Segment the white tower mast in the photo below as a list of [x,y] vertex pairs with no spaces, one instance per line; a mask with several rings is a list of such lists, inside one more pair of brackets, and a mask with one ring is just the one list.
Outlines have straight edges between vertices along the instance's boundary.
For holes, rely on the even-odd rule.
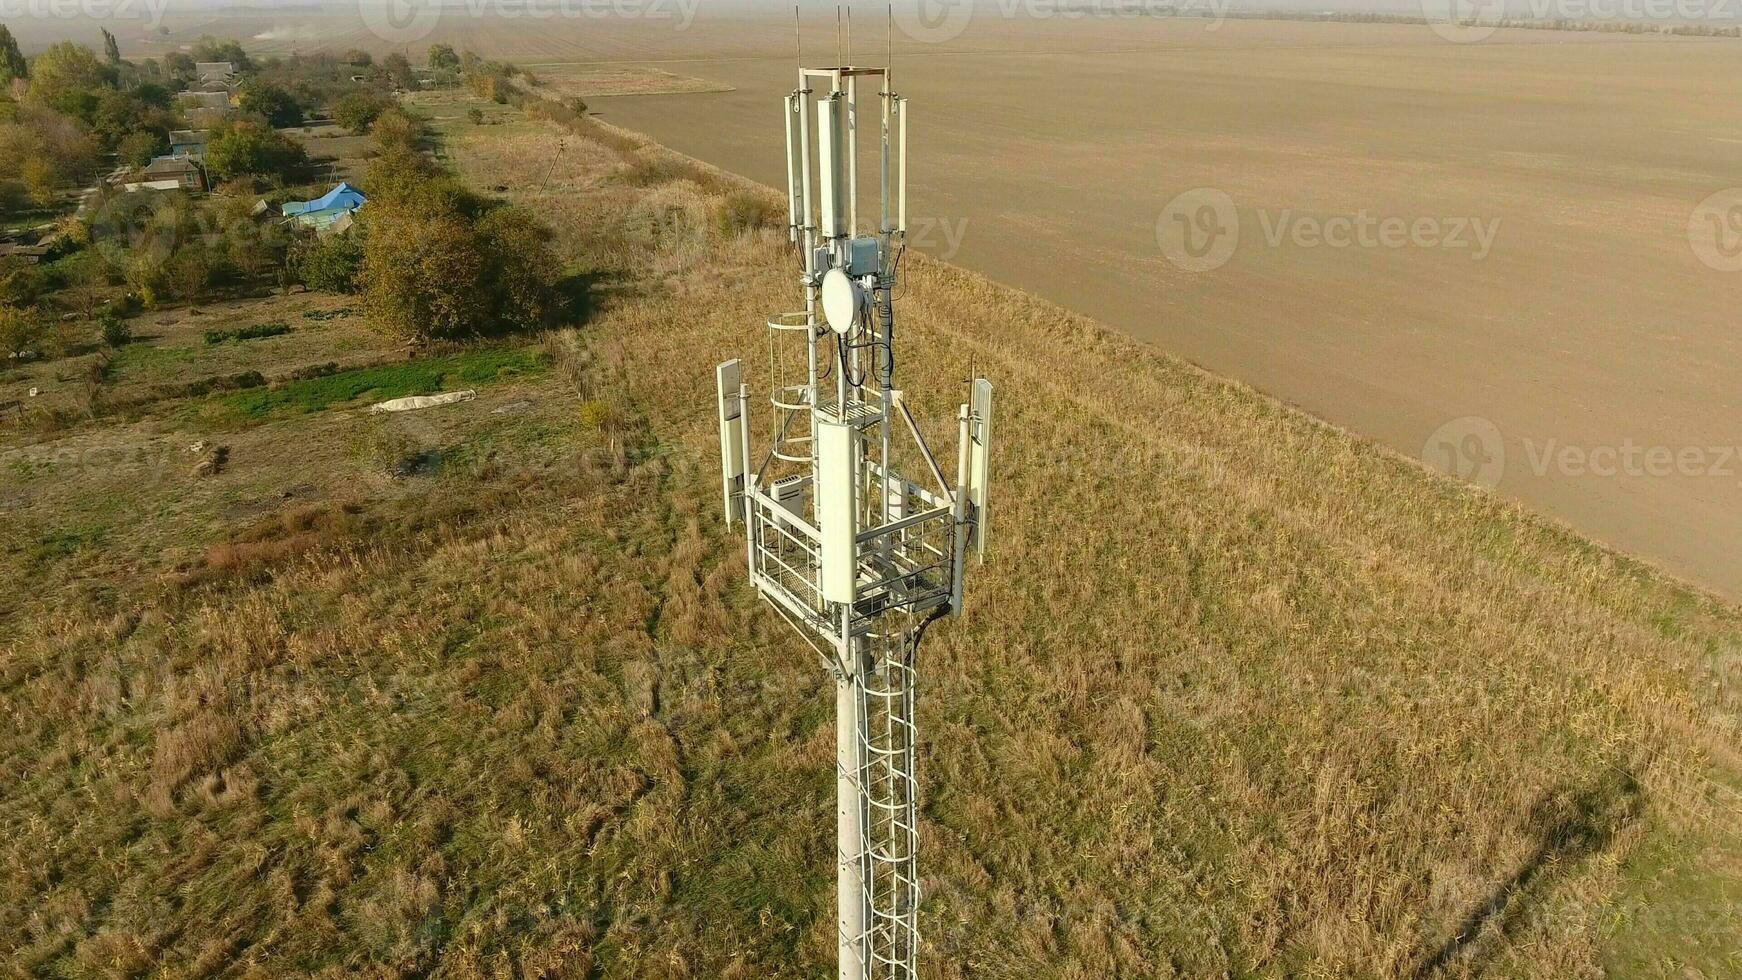
[[[819,650],[836,683],[838,936],[840,980],[912,980],[917,970],[920,883],[917,869],[918,799],[915,769],[915,654],[930,622],[961,611],[966,554],[984,547],[992,385],[977,378],[958,414],[958,467],[952,488],[893,381],[896,363],[894,296],[907,240],[906,100],[890,91],[887,68],[800,68],[798,89],[786,99],[789,233],[801,256],[805,309],[770,318],[772,442],[758,461],[750,439],[750,397],[739,360],[717,368],[724,504],[727,521],[745,523],[750,577],[764,599]],[[862,100],[876,100],[878,226],[861,229],[858,186]],[[924,462],[927,471],[917,483],[896,472],[891,456],[905,449]]]

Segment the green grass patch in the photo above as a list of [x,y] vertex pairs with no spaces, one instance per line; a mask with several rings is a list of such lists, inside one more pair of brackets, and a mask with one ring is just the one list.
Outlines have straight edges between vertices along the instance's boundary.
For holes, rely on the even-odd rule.
[[313,412],[363,399],[378,401],[414,395],[432,394],[461,385],[476,385],[507,377],[538,374],[548,367],[544,354],[528,349],[489,349],[340,372],[324,376],[294,380],[269,389],[241,392],[225,397],[218,404],[218,413],[240,420],[258,420],[277,414],[297,414]]
[[121,348],[112,355],[110,373],[116,377],[132,379],[160,372],[169,372],[178,367],[194,363],[201,355],[196,347],[176,346],[157,346],[135,342]]
[[101,543],[107,533],[107,528],[100,526],[85,526],[53,530],[39,538],[29,552],[30,561],[39,566],[70,556],[83,548]]
[[293,330],[287,322],[274,322],[253,325],[232,330],[207,330],[204,334],[205,344],[216,345],[231,341],[244,341],[274,337],[289,334]]

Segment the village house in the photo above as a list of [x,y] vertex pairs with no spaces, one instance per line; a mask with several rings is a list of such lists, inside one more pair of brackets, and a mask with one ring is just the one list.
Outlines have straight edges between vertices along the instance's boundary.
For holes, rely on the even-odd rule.
[[342,219],[346,219],[367,202],[364,194],[343,181],[321,197],[311,201],[299,202],[287,202],[281,207],[283,216],[295,223],[321,231],[329,230]]
[[173,130],[170,134],[169,156],[197,160],[203,160],[206,147],[209,137],[209,130]]
[[17,242],[0,242],[0,259],[16,259],[31,265],[37,264],[48,255],[52,247],[46,244],[28,245]]
[[228,109],[230,104],[230,97],[227,91],[205,92],[190,92],[179,93],[178,100],[183,107],[194,109],[210,109],[221,110]]
[[215,83],[228,86],[235,81],[237,74],[234,64],[230,62],[200,62],[195,65],[197,79],[202,84]]
[[160,156],[155,158],[136,175],[137,179],[125,183],[124,188],[130,192],[146,190],[154,191],[177,190],[199,193],[206,190],[206,177],[202,166],[195,160],[185,157]]

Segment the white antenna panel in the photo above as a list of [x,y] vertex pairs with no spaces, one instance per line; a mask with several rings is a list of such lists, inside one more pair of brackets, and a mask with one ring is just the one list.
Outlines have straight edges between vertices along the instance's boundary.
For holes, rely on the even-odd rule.
[[971,543],[983,560],[987,538],[988,494],[993,385],[987,379],[979,378],[973,382],[970,401],[971,424],[969,499],[975,509],[975,519],[971,526]]
[[817,424],[817,514],[821,536],[821,588],[824,598],[831,602],[850,603],[854,601],[857,578],[856,534],[858,432],[851,424],[820,420]]
[[740,360],[735,359],[720,364],[717,368],[718,413],[721,448],[723,501],[728,526],[740,515],[740,507],[734,502],[742,494],[746,463],[740,418],[742,413],[742,366]]
[[838,237],[848,234],[848,180],[845,166],[848,149],[847,124],[847,103],[844,95],[838,94],[817,102],[820,174],[823,184],[821,191],[821,233],[827,237]]

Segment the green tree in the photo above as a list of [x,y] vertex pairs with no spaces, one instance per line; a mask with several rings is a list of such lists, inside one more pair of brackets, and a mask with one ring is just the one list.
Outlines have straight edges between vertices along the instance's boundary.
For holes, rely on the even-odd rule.
[[0,304],[0,350],[9,355],[32,350],[43,336],[43,322],[33,308]]
[[105,311],[98,318],[100,333],[105,344],[112,348],[119,348],[132,341],[133,335],[129,326],[121,316],[113,311]]
[[423,125],[396,106],[388,106],[373,121],[370,131],[379,154],[404,153],[416,154],[424,135]]
[[209,140],[206,151],[206,165],[220,180],[253,175],[288,183],[308,168],[307,153],[301,146],[257,122],[240,121],[216,134]]
[[32,156],[24,161],[20,169],[20,178],[30,194],[32,200],[38,207],[46,209],[55,205],[59,199],[61,189],[65,183],[65,177],[50,158],[43,156]]
[[238,104],[243,111],[257,114],[265,118],[274,127],[300,126],[304,120],[304,109],[293,94],[282,86],[260,79],[251,79],[242,86],[239,92]]
[[165,273],[178,298],[190,304],[197,303],[202,297],[211,279],[212,269],[211,258],[203,245],[190,243],[177,250],[166,263]]
[[137,169],[147,166],[153,158],[166,152],[168,148],[168,141],[157,132],[145,130],[140,130],[128,134],[117,143],[116,152],[120,162]]
[[133,87],[131,95],[146,107],[154,109],[170,110],[172,102],[171,92],[162,84],[151,81],[142,81]]
[[441,70],[458,68],[461,64],[461,59],[452,46],[445,44],[436,44],[429,47],[427,62],[429,68]]
[[163,63],[167,81],[177,90],[186,88],[197,76],[196,63],[191,55],[181,52],[170,52],[164,56]]
[[29,306],[52,288],[46,273],[38,266],[30,264],[19,258],[0,258],[0,306],[9,305],[21,307]]
[[352,92],[338,100],[333,106],[333,118],[341,125],[355,133],[360,134],[365,133],[388,106],[387,101],[380,96],[366,91]]
[[210,35],[204,35],[192,47],[190,61],[195,62],[227,62],[232,64],[239,73],[253,70],[253,64],[240,44],[232,39],[220,39]]
[[62,281],[61,297],[84,319],[91,319],[106,299],[109,289],[107,264],[100,255],[93,252],[84,252],[72,257],[56,273]]
[[320,238],[312,238],[300,241],[294,251],[292,261],[297,279],[312,290],[331,293],[355,293],[358,288],[358,280],[364,257],[364,246],[356,236],[335,234]]
[[393,336],[416,340],[460,337],[475,334],[485,325],[490,312],[485,278],[489,263],[468,221],[458,213],[430,213],[410,203],[378,204],[371,202],[361,280],[366,318],[376,329]]
[[51,110],[33,106],[24,106],[16,122],[0,123],[0,180],[23,180],[23,164],[34,158],[41,158],[50,164],[63,181],[81,180],[93,172],[100,159],[99,149],[91,138],[83,132],[77,122]]
[[360,49],[353,49],[346,52],[342,60],[347,64],[358,67],[369,67],[372,63],[372,58],[369,53]]
[[29,73],[27,63],[14,37],[5,25],[0,25],[0,89],[4,89],[13,79],[27,78]]
[[561,264],[552,247],[554,233],[531,213],[521,208],[504,206],[489,211],[477,224],[477,231],[489,262],[487,277],[495,312],[497,330],[534,330],[549,326],[558,311],[558,299],[555,287],[562,274]]
[[31,85],[28,96],[34,103],[50,107],[65,114],[90,122],[103,91],[112,85],[113,71],[99,61],[89,48],[70,42],[59,42],[37,56],[30,69]]
[[364,177],[362,186],[372,202],[404,199],[425,185],[432,175],[433,169],[428,159],[416,152],[394,149],[380,153],[370,164]]
[[383,59],[382,68],[394,85],[398,88],[405,90],[415,89],[417,85],[417,80],[408,60],[403,54],[396,52],[388,55]]
[[105,60],[110,67],[117,67],[123,64],[116,37],[105,28],[100,28],[104,41]]
[[530,213],[516,208],[495,206],[468,191],[450,176],[407,173],[393,187],[374,192],[364,216],[363,264],[358,279],[370,323],[385,333],[413,339],[452,338],[547,326],[560,308],[555,286],[562,270],[552,247],[553,233]]
[[156,250],[143,250],[136,253],[124,254],[120,260],[124,280],[132,294],[144,309],[156,308],[165,288],[165,262]]
[[163,143],[167,145],[168,133],[174,117],[163,109],[148,106],[137,94],[110,90],[102,93],[90,119],[91,130],[107,147],[116,148],[128,134],[142,130],[151,130],[161,136]]

